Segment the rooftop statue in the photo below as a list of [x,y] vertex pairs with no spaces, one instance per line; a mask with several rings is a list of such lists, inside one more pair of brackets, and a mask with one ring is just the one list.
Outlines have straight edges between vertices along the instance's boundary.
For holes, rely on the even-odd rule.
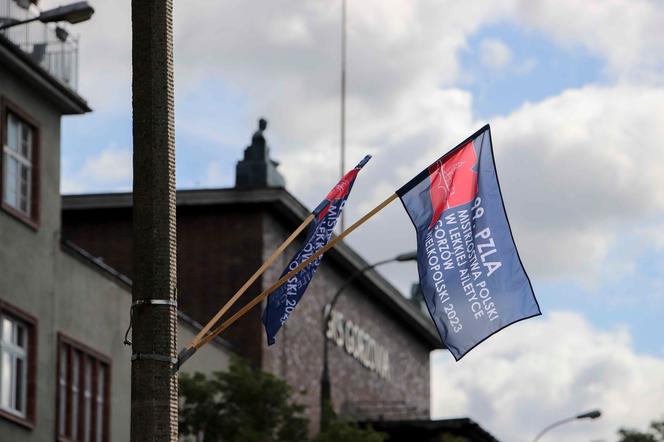
[[264,132],[267,127],[267,120],[261,117],[258,122],[258,128],[252,136],[251,143],[244,151],[244,159],[237,164],[236,169],[236,187],[249,187],[253,188],[264,187],[285,187],[285,182],[283,178],[276,169],[279,163],[269,157],[269,148],[265,139]]

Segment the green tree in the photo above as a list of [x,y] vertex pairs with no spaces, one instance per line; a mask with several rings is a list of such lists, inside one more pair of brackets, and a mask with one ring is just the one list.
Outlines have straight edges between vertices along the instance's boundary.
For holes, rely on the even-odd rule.
[[237,358],[232,360],[228,372],[216,372],[209,378],[199,373],[192,376],[182,375],[180,379],[180,431],[182,435],[194,437],[196,441],[209,442],[301,442],[307,440],[308,421],[302,414],[304,407],[292,401],[292,390],[287,383],[268,373],[252,368],[244,361]]
[[664,420],[651,422],[648,432],[642,432],[637,430],[622,428],[617,432],[620,437],[619,442],[664,442]]
[[313,442],[384,442],[388,436],[384,433],[375,431],[372,427],[362,428],[354,422],[346,421],[338,417],[329,403],[327,403],[323,411],[328,417],[328,421],[327,428],[320,432],[313,440]]
[[352,422],[345,422],[340,420],[336,420],[329,424],[328,429],[320,433],[314,438],[313,442],[383,442],[387,439],[385,434],[374,430],[370,427],[366,428],[361,428],[356,424]]

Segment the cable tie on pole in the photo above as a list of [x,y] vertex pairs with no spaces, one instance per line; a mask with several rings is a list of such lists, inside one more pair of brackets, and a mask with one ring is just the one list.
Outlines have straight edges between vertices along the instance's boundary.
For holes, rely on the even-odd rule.
[[126,346],[131,346],[132,342],[129,338],[129,334],[132,328],[133,324],[133,311],[135,307],[143,305],[155,305],[172,306],[177,308],[177,291],[175,288],[175,299],[142,299],[133,301],[130,310],[130,321],[127,329],[125,333],[123,344]]
[[132,308],[142,305],[159,305],[172,306],[177,307],[177,299],[140,299],[132,302]]
[[141,360],[151,360],[155,361],[168,363],[173,365],[177,364],[177,358],[171,358],[170,356],[166,356],[158,354],[146,353],[139,353],[135,354],[132,354],[131,359],[132,361]]

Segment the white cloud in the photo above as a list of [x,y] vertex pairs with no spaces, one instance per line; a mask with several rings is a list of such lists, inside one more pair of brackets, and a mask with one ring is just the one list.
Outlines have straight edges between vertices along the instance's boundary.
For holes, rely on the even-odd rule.
[[580,2],[575,0],[561,0],[554,2],[546,1],[518,0],[513,3],[512,13],[515,20],[526,25],[542,31],[562,44],[573,47],[584,47],[607,61],[609,75],[624,80],[632,80],[662,84],[662,69],[664,65],[664,8],[659,0],[606,1],[602,0],[588,0]]
[[[516,239],[527,269],[536,278],[568,276],[592,286],[609,272],[631,269],[629,260],[637,256],[634,252],[619,265],[608,261],[611,252],[629,231],[664,214],[664,190],[659,184],[664,172],[664,151],[660,142],[664,137],[664,128],[657,121],[664,111],[664,89],[627,86],[589,87],[573,90],[536,104],[527,104],[513,113],[492,122],[496,161],[506,204]],[[351,220],[368,211],[430,162],[482,124],[473,122],[469,96],[449,90],[429,97],[416,96],[403,104],[407,111],[381,115],[377,120],[370,114],[357,116],[368,130],[350,146],[359,158],[359,146],[374,146],[375,157],[359,178],[348,206]],[[384,212],[371,221],[373,227],[360,230],[350,241],[372,259],[381,259],[413,248],[412,227],[399,205]],[[285,167],[290,185],[301,195],[323,195],[322,184],[313,191],[308,175],[290,171],[288,164],[299,164],[305,160],[334,176],[336,167],[325,168],[325,156],[318,162],[312,156],[300,161],[285,160]],[[401,281],[401,287],[405,289],[410,281]],[[390,241],[384,241],[385,232],[389,232]]]
[[[659,184],[664,173],[664,151],[660,142],[664,137],[664,127],[657,122],[664,111],[664,89],[629,86],[580,88],[535,104],[527,104],[510,115],[492,121],[496,161],[506,204],[516,239],[527,269],[536,278],[568,276],[592,286],[611,268],[608,258],[618,241],[637,226],[664,213],[664,190]],[[363,145],[376,155],[359,178],[348,208],[352,219],[366,212],[442,153],[481,125],[473,121],[469,96],[448,89],[428,96],[416,95],[403,102],[403,109],[393,113],[382,113],[379,119],[371,113],[356,115],[366,129],[361,137],[356,136],[350,146],[351,156],[359,157]],[[372,228],[363,229],[350,241],[371,259],[382,259],[413,247],[412,231],[407,218],[399,209],[382,213],[372,220]],[[323,184],[312,186],[308,174],[290,170],[305,160],[318,170],[327,171],[332,181],[337,168],[326,163],[330,157],[321,156],[319,160],[308,150],[303,158],[294,153],[283,162],[290,185],[298,195],[313,195],[310,202],[324,193]],[[384,232],[389,232],[390,241],[383,241]],[[401,287],[406,288],[409,282],[401,281]],[[624,262],[620,265],[626,269],[630,262]]]
[[[424,83],[433,88],[454,83],[460,76],[457,51],[467,46],[467,38],[484,25],[505,21],[536,29],[563,45],[585,47],[607,61],[610,73],[617,78],[660,81],[664,54],[664,9],[657,0],[635,0],[627,2],[597,0],[579,1],[514,0],[441,3],[434,0],[411,2],[404,0],[368,0],[348,3],[349,93],[382,106]],[[274,99],[283,104],[284,96],[291,97],[294,104],[303,105],[315,100],[317,105],[325,105],[326,100],[336,98],[338,84],[340,3],[277,0],[266,2],[232,0],[222,2],[200,1],[175,4],[176,79],[179,92],[193,88],[202,77],[218,76],[248,93],[257,114]],[[96,12],[92,20],[72,27],[74,33],[81,33],[81,91],[98,110],[128,109],[130,102],[131,45],[130,4],[128,0],[107,1],[91,0]],[[503,63],[507,53],[501,44],[487,43],[495,50],[493,62]],[[57,0],[43,0],[40,5],[44,8],[59,5]]]
[[[350,219],[361,214],[482,123],[474,120],[471,94],[453,87],[461,76],[458,54],[473,33],[487,24],[504,21],[536,29],[564,45],[586,47],[607,60],[613,78],[628,81],[639,68],[639,86],[591,87],[570,91],[540,103],[528,104],[507,117],[493,121],[496,154],[509,212],[528,268],[534,276],[596,275],[620,230],[638,218],[661,212],[663,195],[658,182],[662,149],[656,143],[662,134],[657,119],[662,111],[663,91],[649,85],[664,57],[664,37],[660,39],[664,9],[653,1],[615,2],[566,0],[558,2],[510,0],[442,3],[434,0],[418,2],[374,0],[348,3],[348,85],[347,156],[349,165],[369,152],[376,156],[362,174],[349,207]],[[232,0],[223,2],[189,2],[175,5],[176,106],[204,79],[212,78],[247,102],[239,110],[252,124],[256,115],[266,115],[271,122],[267,135],[291,190],[313,207],[336,179],[339,106],[339,3],[280,0],[266,2]],[[93,1],[97,12],[92,21],[74,27],[81,34],[81,91],[96,109],[128,111],[130,104],[130,17],[129,0],[114,2]],[[413,247],[407,222],[386,245],[375,233],[394,225],[380,216],[373,228],[352,240],[372,260]],[[177,128],[201,128],[201,121],[208,126],[208,138],[221,131],[213,120],[227,118],[207,109],[204,116],[178,112]],[[487,61],[499,66],[508,62],[510,50],[501,41],[487,41]],[[226,145],[236,144],[238,158],[250,133],[236,141],[223,138]],[[97,177],[90,174],[77,182],[84,188]],[[317,181],[312,184],[309,171],[316,170]],[[194,151],[178,151],[178,156],[195,155]]]
[[615,238],[624,235],[622,231],[664,213],[664,189],[658,184],[664,174],[664,152],[660,140],[664,139],[664,128],[659,122],[659,117],[664,111],[664,89],[626,86],[604,87],[588,87],[570,91],[536,104],[527,104],[509,116],[493,120],[493,135],[496,151],[496,160],[509,213],[526,262],[540,275],[554,275],[567,274],[590,277],[596,277]]
[[96,156],[86,161],[81,169],[80,173],[83,178],[90,179],[103,184],[107,183],[112,184],[125,182],[131,179],[132,175],[132,156],[131,151],[124,149],[105,149]]
[[581,421],[562,426],[551,433],[550,440],[581,441],[604,439],[608,441],[615,440],[615,431],[622,426],[645,428],[649,420],[659,418],[664,397],[664,359],[636,353],[632,347],[629,333],[621,326],[607,332],[596,328],[578,314],[565,312],[554,312],[543,318],[532,319],[509,327],[475,349],[457,364],[452,357],[442,352],[436,354],[432,363],[432,416],[437,417],[469,416],[502,440],[524,441],[533,439],[537,432],[553,421],[599,407],[604,414],[598,421]]
[[496,70],[500,70],[509,66],[512,61],[512,50],[504,43],[497,39],[487,39],[482,40],[479,45],[480,54],[479,55],[481,63],[490,68]]
[[133,169],[132,168],[132,152],[128,149],[110,147],[85,160],[81,167],[74,171],[63,171],[62,193],[75,193],[95,191],[125,191],[131,189]]

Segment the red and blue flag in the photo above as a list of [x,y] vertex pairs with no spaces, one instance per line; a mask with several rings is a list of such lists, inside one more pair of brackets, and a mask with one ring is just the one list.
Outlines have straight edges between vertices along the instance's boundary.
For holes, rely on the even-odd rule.
[[[314,217],[309,228],[307,236],[303,246],[293,258],[280,276],[284,276],[326,245],[329,241],[339,217],[358,174],[365,164],[370,160],[371,156],[367,155],[352,170],[345,174],[313,212]],[[322,259],[322,255],[306,266],[269,295],[266,307],[261,318],[266,330],[268,345],[275,344],[275,336],[294,310],[314,276]]]
[[486,125],[419,174],[396,192],[400,198],[416,229],[419,277],[427,307],[441,338],[456,360],[496,332],[516,322],[541,314],[529,279],[524,269],[517,251],[504,207],[495,167],[489,126]]

